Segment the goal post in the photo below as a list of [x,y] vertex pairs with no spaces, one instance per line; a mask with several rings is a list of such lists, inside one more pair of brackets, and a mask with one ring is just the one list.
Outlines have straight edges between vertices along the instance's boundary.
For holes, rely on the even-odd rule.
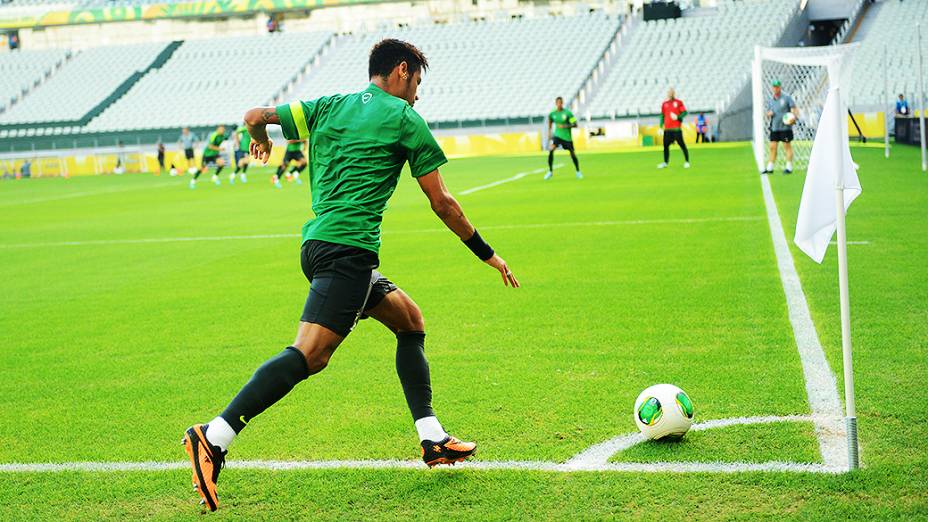
[[[859,44],[852,44],[817,47],[775,48],[756,46],[752,68],[752,105],[753,150],[758,171],[762,171],[769,160],[769,138],[770,120],[766,114],[766,104],[772,97],[772,84],[775,79],[781,83],[783,92],[792,98],[798,110],[798,118],[793,127],[793,169],[803,169],[807,167],[810,153],[829,88],[840,87],[843,100],[842,106],[846,107],[850,76],[850,57]],[[785,153],[781,150],[777,155],[775,168],[782,169],[785,165]]]

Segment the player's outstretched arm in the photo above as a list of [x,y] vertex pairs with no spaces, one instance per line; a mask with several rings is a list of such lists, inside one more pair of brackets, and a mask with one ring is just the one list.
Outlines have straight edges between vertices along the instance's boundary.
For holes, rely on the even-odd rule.
[[266,164],[269,159],[273,145],[267,133],[266,128],[267,124],[275,124],[279,125],[280,121],[275,107],[255,107],[246,112],[244,116],[244,122],[252,139],[250,147],[250,154],[256,159]]
[[460,205],[447,189],[438,170],[417,178],[421,188],[429,200],[432,210],[445,224],[454,233],[483,261],[499,271],[502,277],[504,285],[518,288],[520,284],[506,263],[480,236],[464,214]]

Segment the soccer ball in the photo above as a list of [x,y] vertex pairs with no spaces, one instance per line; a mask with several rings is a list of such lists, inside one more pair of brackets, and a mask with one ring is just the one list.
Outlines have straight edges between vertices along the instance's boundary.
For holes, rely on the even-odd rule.
[[691,427],[694,417],[694,407],[689,397],[682,389],[670,384],[656,384],[645,389],[637,398],[634,408],[634,415],[636,424],[643,435],[649,439],[656,440],[664,438],[673,439],[681,439]]
[[786,126],[791,126],[796,123],[797,119],[794,113],[790,112],[788,112],[782,116],[782,121]]

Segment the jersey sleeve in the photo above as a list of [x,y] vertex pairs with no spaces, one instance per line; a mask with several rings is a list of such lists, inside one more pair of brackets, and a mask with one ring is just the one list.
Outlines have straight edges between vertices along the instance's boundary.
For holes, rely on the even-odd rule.
[[447,159],[431,132],[424,119],[410,107],[406,107],[403,116],[403,123],[400,133],[399,144],[405,152],[409,163],[411,172],[413,177],[420,177],[428,174],[447,162]]
[[577,123],[577,120],[571,111],[567,111],[568,117],[568,123],[572,125]]
[[794,101],[790,95],[787,99],[788,103],[788,108],[789,110],[793,110],[796,106]]
[[289,140],[304,140],[308,138],[309,134],[309,129],[312,125],[318,100],[312,100],[308,101],[295,101],[277,106],[276,110],[284,137]]

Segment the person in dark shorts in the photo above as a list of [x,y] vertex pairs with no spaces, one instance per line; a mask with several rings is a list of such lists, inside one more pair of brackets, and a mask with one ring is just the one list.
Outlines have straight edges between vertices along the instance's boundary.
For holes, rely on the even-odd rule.
[[[571,129],[577,126],[577,121],[572,112],[564,108],[562,97],[558,96],[555,100],[555,110],[550,112],[547,119],[548,125],[548,135],[552,137],[549,146],[548,165],[548,170],[544,177],[544,181],[553,178],[553,163],[554,151],[558,148],[568,151],[574,164],[577,179],[582,179],[583,176],[579,168],[579,162],[574,150],[574,145],[572,140]],[[553,137],[552,135],[552,125],[554,129]]]
[[682,101],[676,98],[674,88],[670,88],[667,94],[667,98],[661,105],[660,124],[663,130],[663,162],[658,164],[657,168],[662,169],[667,167],[669,163],[669,148],[671,144],[676,143],[680,148],[684,155],[684,168],[690,168],[688,150],[683,138],[682,123],[687,113],[685,105]]
[[233,134],[234,140],[234,154],[235,168],[234,172],[230,174],[230,184],[234,183],[236,174],[240,174],[240,181],[245,184],[247,181],[246,173],[249,165],[249,152],[251,141],[250,135],[248,133],[247,128],[243,125],[239,125],[235,130]]
[[[770,119],[769,128],[769,158],[766,167],[761,174],[772,174],[777,157],[778,145],[781,142],[786,153],[786,163],[783,174],[792,174],[793,149],[791,143],[793,139],[793,133],[792,126],[798,118],[799,111],[790,95],[783,93],[780,80],[773,80],[772,87],[773,96],[767,103],[766,116]],[[788,123],[783,119],[791,114],[792,123]]]
[[183,149],[187,165],[187,172],[190,174],[194,174],[197,170],[195,163],[195,157],[194,148],[195,144],[198,139],[196,135],[191,132],[188,127],[184,127],[178,141],[179,146]]
[[[274,186],[279,189],[282,186],[279,180],[289,166],[290,170],[286,174],[287,181],[296,181],[298,185],[302,184],[300,175],[307,165],[307,160],[302,150],[306,140],[288,140],[283,159],[272,179]],[[294,165],[290,167],[292,161]]]
[[[446,432],[433,412],[429,369],[424,352],[425,335],[422,314],[415,301],[378,272],[382,216],[406,163],[428,200],[433,211],[474,254],[498,273],[506,286],[519,287],[519,283],[503,259],[482,239],[444,184],[438,169],[448,161],[425,122],[412,107],[423,72],[429,66],[424,55],[412,44],[388,38],[374,45],[369,57],[370,86],[359,92],[248,110],[244,119],[252,138],[251,155],[266,164],[273,149],[265,127],[279,124],[286,140],[310,140],[313,217],[302,228],[301,266],[311,285],[294,343],[262,364],[224,410],[207,424],[195,424],[185,432],[183,442],[192,467],[194,487],[211,511],[217,508],[216,484],[229,445],[253,418],[287,395],[297,384],[324,369],[337,348],[364,316],[372,317],[396,335],[396,369],[419,439],[422,459],[429,467],[464,460],[476,452],[476,443],[460,441]],[[358,441],[359,450],[375,441]]]
[[165,146],[160,140],[157,145],[157,159],[159,166],[159,175],[165,171]]
[[211,181],[216,185],[220,184],[219,176],[225,165],[225,162],[221,155],[221,147],[226,138],[224,125],[219,125],[216,130],[209,136],[201,158],[201,167],[194,175],[190,182],[190,189],[196,188],[196,182],[200,175],[206,172],[211,168],[216,168]]

